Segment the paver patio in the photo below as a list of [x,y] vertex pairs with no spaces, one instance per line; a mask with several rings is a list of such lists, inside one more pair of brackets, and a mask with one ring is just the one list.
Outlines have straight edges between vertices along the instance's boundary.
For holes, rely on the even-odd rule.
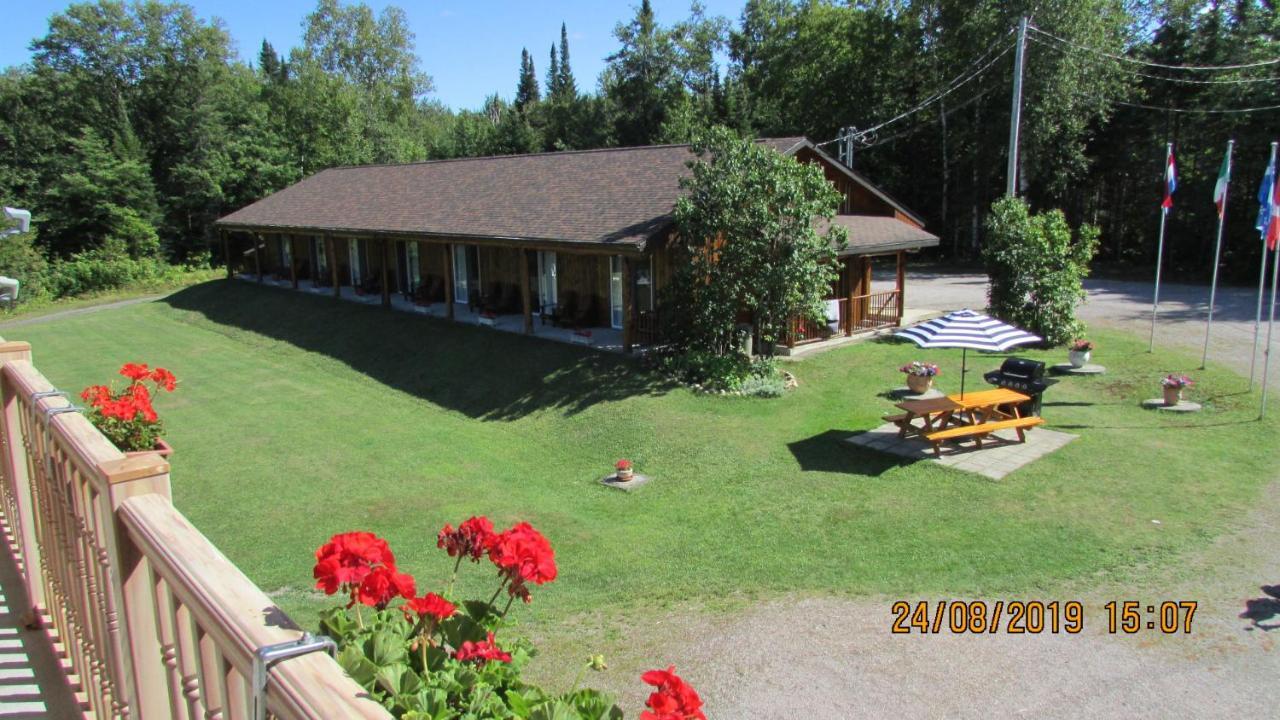
[[1040,428],[1027,431],[1025,444],[1018,442],[1016,430],[999,430],[984,439],[981,450],[971,441],[961,443],[944,443],[940,457],[934,457],[932,445],[924,439],[914,436],[900,439],[898,425],[888,422],[874,429],[851,436],[844,441],[851,444],[915,460],[928,460],[950,468],[972,472],[997,480],[1034,461],[1062,447],[1078,437],[1072,434]]

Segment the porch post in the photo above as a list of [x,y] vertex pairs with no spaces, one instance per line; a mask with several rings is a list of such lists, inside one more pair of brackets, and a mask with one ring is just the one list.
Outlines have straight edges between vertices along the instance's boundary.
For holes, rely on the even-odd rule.
[[226,275],[228,280],[233,279],[233,270],[230,252],[230,245],[227,231],[223,230],[219,230],[220,239],[221,239],[224,256],[224,260],[226,264]]
[[899,250],[896,255],[896,277],[897,299],[897,317],[898,325],[900,325],[905,312],[905,270],[906,252]]
[[441,245],[444,257],[445,267],[445,292],[446,318],[451,321],[455,319],[454,308],[454,297],[453,258],[452,254],[454,249],[453,245],[447,243]]
[[527,249],[519,248],[520,258],[519,264],[520,286],[523,314],[523,328],[526,335],[532,333],[533,327],[531,308],[529,277],[530,268]]
[[853,280],[851,271],[852,265],[850,257],[845,257],[841,259],[842,266],[841,270],[844,287],[847,298],[845,313],[843,320],[845,335],[852,335],[855,330],[855,325],[853,319],[855,308],[856,285]]
[[258,278],[259,283],[264,282],[264,277],[260,255],[262,247],[265,243],[263,235],[259,233],[253,233],[254,243],[253,252],[255,264],[255,268]]
[[325,249],[329,259],[329,263],[333,293],[334,298],[340,298],[340,290],[338,266],[335,242],[331,235],[325,234]]
[[382,303],[383,307],[391,307],[389,283],[389,241],[385,238],[380,240],[381,256],[381,271]]
[[622,255],[622,275],[623,349],[625,353],[631,353],[633,348],[634,329],[633,306],[633,292],[632,288],[633,278],[633,263],[630,257]]
[[283,242],[287,242],[289,251],[291,281],[292,289],[297,290],[299,286],[297,267],[297,249],[294,236],[290,234],[281,236]]

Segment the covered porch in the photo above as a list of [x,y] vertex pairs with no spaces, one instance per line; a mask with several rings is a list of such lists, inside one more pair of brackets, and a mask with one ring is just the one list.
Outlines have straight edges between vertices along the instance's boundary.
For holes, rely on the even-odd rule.
[[557,341],[628,353],[656,340],[656,327],[642,333],[643,328],[656,323],[652,259],[633,251],[631,255],[530,245],[454,242],[441,238],[327,234],[313,235],[224,231],[224,252],[239,262],[229,265],[228,276],[368,304]]

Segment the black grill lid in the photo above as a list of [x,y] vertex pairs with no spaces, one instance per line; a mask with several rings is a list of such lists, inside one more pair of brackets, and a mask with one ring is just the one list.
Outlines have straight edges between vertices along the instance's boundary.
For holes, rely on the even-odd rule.
[[1045,363],[1039,361],[1017,357],[1009,357],[1003,363],[999,372],[1005,375],[1038,380],[1043,378],[1045,373]]

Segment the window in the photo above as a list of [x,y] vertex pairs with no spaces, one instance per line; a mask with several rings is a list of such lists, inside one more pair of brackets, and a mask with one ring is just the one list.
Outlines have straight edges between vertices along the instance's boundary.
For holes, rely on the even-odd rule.
[[350,280],[351,286],[358,287],[362,284],[363,276],[363,272],[360,254],[360,245],[359,240],[354,238],[348,240]]
[[313,245],[314,249],[313,256],[315,260],[316,276],[317,281],[328,275],[328,261],[326,245],[323,238],[313,238]]
[[623,258],[619,256],[610,256],[610,297],[611,327],[619,329],[623,328]]
[[291,236],[282,235],[278,237],[280,248],[280,266],[287,269],[292,268],[292,240]]
[[642,261],[638,263],[634,270],[635,278],[635,289],[633,302],[638,312],[651,312],[654,308],[653,257],[650,257],[647,262]]
[[455,245],[452,250],[454,268],[454,298],[456,304],[469,304],[469,268],[467,246]]
[[408,292],[415,293],[421,285],[420,247],[418,242],[408,241],[407,248]]
[[554,307],[557,303],[558,292],[557,287],[557,263],[555,251],[538,251],[537,258],[538,297],[540,308],[544,310]]

